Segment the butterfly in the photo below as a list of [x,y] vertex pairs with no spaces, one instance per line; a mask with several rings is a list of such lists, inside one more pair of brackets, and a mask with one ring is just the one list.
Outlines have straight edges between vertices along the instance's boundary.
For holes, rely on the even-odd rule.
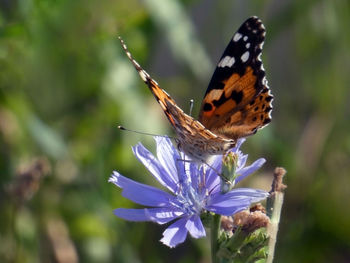
[[167,93],[158,84],[133,58],[123,40],[119,38],[125,52],[142,79],[146,83],[161,107],[175,131],[178,148],[194,160],[205,162],[211,155],[223,154],[236,145],[237,139],[254,134],[260,129],[270,123],[273,97],[270,92],[265,76],[265,72],[260,58],[265,37],[265,28],[260,19],[254,16],[246,20],[239,28],[230,41],[219,61],[214,72],[203,99],[200,110],[199,116],[197,120],[185,113]]

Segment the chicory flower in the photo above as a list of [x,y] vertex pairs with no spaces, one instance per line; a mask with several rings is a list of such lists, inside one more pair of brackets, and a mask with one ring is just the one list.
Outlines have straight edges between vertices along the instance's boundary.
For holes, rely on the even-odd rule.
[[[220,178],[218,174],[221,170],[222,160],[222,155],[215,156],[214,160],[209,164],[200,164],[189,161],[189,158],[175,148],[169,138],[161,137],[155,137],[157,145],[157,158],[140,143],[133,147],[133,152],[138,159],[168,192],[155,187],[139,183],[125,177],[115,170],[108,181],[123,189],[122,194],[125,198],[148,208],[136,209],[119,208],[114,211],[116,216],[131,221],[151,221],[160,224],[165,224],[173,221],[163,233],[162,243],[170,247],[174,247],[185,240],[188,233],[195,238],[205,237],[206,233],[200,218],[201,212],[208,211],[222,215],[229,216],[246,209],[253,203],[264,199],[269,195],[266,191],[248,188],[236,188],[226,193],[220,192]],[[261,167],[265,160],[260,158],[250,166],[244,167],[248,156],[243,154],[238,150],[244,140],[240,140],[232,151],[236,153],[238,157],[236,173],[240,176],[236,177],[236,183]]]

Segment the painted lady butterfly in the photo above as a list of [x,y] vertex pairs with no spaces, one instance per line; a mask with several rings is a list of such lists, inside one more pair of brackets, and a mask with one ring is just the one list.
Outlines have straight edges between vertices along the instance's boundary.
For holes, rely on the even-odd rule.
[[211,155],[222,154],[231,148],[235,146],[237,139],[251,135],[268,124],[271,120],[272,102],[273,98],[268,87],[264,69],[260,58],[265,36],[265,29],[260,19],[252,17],[245,21],[234,35],[221,57],[204,96],[198,120],[184,113],[175,102],[150,76],[133,58],[122,39],[120,39],[123,48],[144,82],[146,83],[157,100],[176,132],[176,139],[179,148],[195,160],[205,161]]

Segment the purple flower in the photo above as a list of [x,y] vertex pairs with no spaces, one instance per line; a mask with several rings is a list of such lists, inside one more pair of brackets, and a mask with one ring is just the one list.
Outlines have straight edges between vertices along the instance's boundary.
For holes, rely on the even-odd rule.
[[[149,207],[141,209],[132,209],[118,208],[114,212],[118,217],[132,221],[151,221],[160,224],[164,224],[177,219],[164,231],[161,242],[170,247],[174,247],[185,240],[188,232],[196,239],[206,235],[204,227],[200,219],[200,215],[204,210],[223,215],[232,215],[249,207],[251,203],[267,198],[268,193],[262,190],[243,188],[234,189],[224,194],[220,193],[220,178],[216,172],[221,171],[222,156],[216,156],[210,166],[206,164],[199,164],[183,161],[189,159],[183,153],[179,153],[168,138],[160,137],[155,137],[157,145],[157,158],[140,143],[133,147],[134,154],[146,167],[157,180],[161,184],[171,192],[169,193],[154,187],[139,183],[125,177],[115,171],[108,180],[123,189],[122,195],[136,203]],[[243,143],[242,139],[233,150],[239,157],[236,173],[240,176],[236,179],[239,181],[259,168],[266,160],[260,159],[248,167],[244,167],[247,157],[239,151],[239,146]]]

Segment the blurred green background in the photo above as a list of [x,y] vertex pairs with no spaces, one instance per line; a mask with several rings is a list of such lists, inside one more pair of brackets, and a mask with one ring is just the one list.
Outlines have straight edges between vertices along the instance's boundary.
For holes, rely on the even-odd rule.
[[1,0],[0,29],[0,183],[0,262],[209,262],[210,252],[208,241],[188,238],[186,243],[170,250],[159,242],[164,226],[147,223],[126,222],[113,215],[113,208],[135,206],[121,196],[121,191],[106,181],[114,169],[129,177],[144,183],[157,185],[145,169],[132,155],[131,146],[140,141],[148,147],[154,150],[153,138],[117,130],[118,124],[141,131],[159,134],[172,134],[172,130],[160,108],[127,59],[120,46],[117,36],[122,36],[136,59],[176,100],[187,112],[190,98],[194,99],[196,113],[216,63],[231,37],[242,22],[251,15],[258,15],[268,29],[262,58],[271,90],[275,97],[272,124],[247,140],[243,147],[251,162],[258,157],[265,157],[268,163],[244,185],[269,189],[274,166],[284,166],[288,171],[285,182],[287,187],[276,251],[275,262],[350,262],[350,212],[348,205],[350,194],[350,88],[350,2],[346,0],[249,1],[143,0],[94,1],[90,0],[63,1],[43,0]]

